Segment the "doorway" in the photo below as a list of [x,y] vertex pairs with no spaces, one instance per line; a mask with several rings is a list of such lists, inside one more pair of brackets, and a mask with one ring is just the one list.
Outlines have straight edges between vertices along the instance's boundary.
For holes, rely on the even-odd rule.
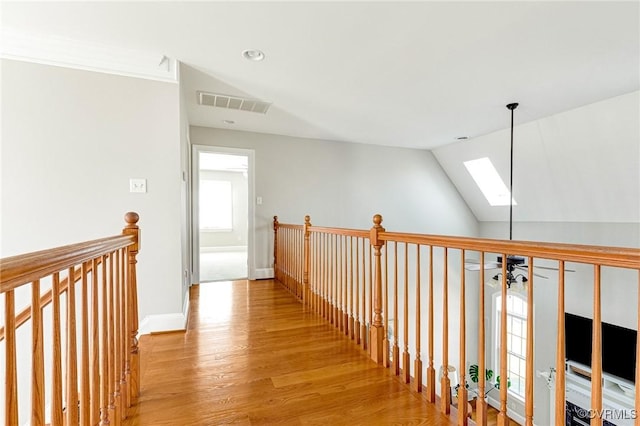
[[253,258],[252,254],[253,238],[253,201],[253,151],[249,150],[203,146],[193,146],[193,181],[194,185],[193,204],[193,220],[194,266],[194,281],[198,283],[253,278]]

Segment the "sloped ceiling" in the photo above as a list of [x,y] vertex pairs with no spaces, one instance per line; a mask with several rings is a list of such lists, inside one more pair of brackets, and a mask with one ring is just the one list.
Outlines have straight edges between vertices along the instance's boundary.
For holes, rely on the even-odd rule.
[[[605,222],[619,222],[640,223],[640,92],[631,93],[531,122],[518,125],[520,112],[532,106],[525,104],[515,109],[513,197],[517,202],[513,212],[514,221]],[[483,157],[489,157],[505,183],[509,185],[510,130],[506,129],[483,136],[438,148],[432,151],[479,221],[509,221],[509,207],[491,207],[464,166],[463,162]],[[505,108],[500,114],[505,123],[510,124],[510,112]]]

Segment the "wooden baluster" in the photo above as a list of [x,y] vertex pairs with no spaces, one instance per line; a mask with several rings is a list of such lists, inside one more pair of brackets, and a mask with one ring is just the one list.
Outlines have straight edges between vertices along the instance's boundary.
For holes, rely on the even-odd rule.
[[526,283],[527,289],[527,329],[526,340],[527,344],[526,353],[525,406],[525,426],[533,426],[534,391],[534,335],[533,331],[534,317],[533,304],[534,306],[534,298],[533,294],[534,278],[533,272],[534,262],[533,257],[528,257],[528,282]]
[[127,394],[131,405],[137,403],[139,392],[139,353],[137,336],[138,330],[137,278],[136,266],[137,262],[136,257],[138,253],[140,244],[140,239],[139,228],[137,224],[139,220],[139,215],[133,212],[129,212],[124,216],[127,223],[123,233],[135,236],[135,243],[128,247],[127,254],[128,259],[127,264],[127,314],[128,322],[127,327],[128,331],[130,375],[128,382],[128,390]]
[[279,224],[278,220],[278,216],[274,216],[273,219],[274,242],[273,253],[273,261],[274,275],[276,280],[280,280],[279,267],[279,261],[278,256],[279,258],[278,245],[278,228]]
[[69,425],[79,424],[78,401],[77,364],[77,349],[76,334],[77,330],[76,323],[75,281],[75,273],[72,266],[68,271],[67,304],[67,322],[66,326],[67,354],[66,365],[67,377],[66,386],[67,384],[66,401],[66,424]]
[[448,376],[449,365],[448,354],[448,346],[449,342],[448,337],[448,248],[444,246],[443,267],[444,272],[443,281],[443,353],[442,370],[443,374],[441,380],[441,412],[448,415],[450,412],[451,394],[450,385],[450,380]]
[[121,262],[121,288],[120,286],[122,308],[121,313],[121,332],[120,336],[121,346],[121,378],[120,389],[122,394],[121,398],[123,406],[122,413],[124,420],[127,416],[127,408],[131,406],[130,401],[129,387],[130,371],[130,356],[128,348],[128,341],[130,334],[129,325],[129,321],[127,285],[128,272],[126,258],[127,260],[127,250],[124,248],[120,250]]
[[465,280],[465,250],[461,249],[461,256],[460,279],[460,314],[459,353],[459,376],[458,401],[458,411],[457,424],[460,426],[466,426],[468,423],[467,398],[466,379],[466,319]]
[[116,280],[115,253],[109,253],[110,260],[109,281],[108,292],[107,296],[108,302],[108,318],[107,322],[108,328],[108,377],[107,375],[109,398],[109,417],[113,423],[117,424],[119,420],[116,412],[115,385],[116,380],[115,365],[116,359],[115,354],[116,350],[115,345],[116,340],[115,335],[115,301],[114,288]]
[[336,328],[341,331],[344,331],[344,324],[342,320],[342,235],[336,235],[336,268],[337,295],[338,301],[336,305],[336,316],[338,317],[337,324]]
[[399,333],[398,324],[398,248],[397,241],[394,241],[394,305],[393,309],[394,327],[393,325],[394,342],[392,351],[393,373],[396,377],[400,375],[400,356],[398,340]]
[[329,254],[328,258],[329,264],[329,310],[328,315],[330,324],[334,325],[334,320],[335,304],[334,300],[335,294],[334,288],[335,284],[334,265],[335,256],[334,251],[335,251],[334,240],[334,235],[329,233],[328,238],[328,246]]
[[[373,294],[373,298],[370,302],[370,309],[373,313],[370,330],[370,351],[373,361],[379,364],[383,363],[383,341],[385,338],[385,328],[383,324],[382,303],[382,279],[381,252],[384,242],[379,237],[379,233],[386,230],[381,226],[382,220],[382,215],[376,214],[373,218],[374,225],[370,231],[370,244],[369,252],[371,257],[371,247],[373,247],[373,253],[375,265],[375,274],[373,277],[373,288],[370,289],[370,294]],[[372,269],[370,256],[370,282],[372,281],[371,277]]]
[[289,229],[285,228],[283,233],[284,247],[283,246],[284,254],[284,260],[283,264],[284,268],[284,283],[283,283],[288,291],[291,291],[290,285],[289,272],[290,245],[289,238]]
[[369,333],[366,334],[369,339],[368,351],[371,356],[372,341],[371,343],[371,330],[373,322],[373,305],[374,283],[374,278],[372,270],[372,263],[373,265],[372,256],[372,246],[371,242],[367,246],[369,257],[369,271],[368,278],[369,276],[368,285],[369,298],[367,307],[368,309],[368,319]]
[[89,263],[83,262],[81,269],[81,348],[80,391],[80,421],[82,425],[90,423],[90,392],[89,369],[89,352],[88,295],[89,288],[88,275]]
[[43,324],[40,291],[40,281],[36,280],[32,284],[31,321],[32,319],[32,384],[31,388],[32,400],[32,408],[31,425],[44,425],[45,421],[45,405],[44,372]]
[[346,250],[347,250],[347,239],[346,235],[341,237],[342,253],[342,263],[343,267],[342,272],[343,294],[343,330],[346,336],[349,336],[349,320],[348,297],[348,258]]
[[[594,265],[594,303],[593,307],[592,344],[591,377],[591,407],[594,413],[597,414],[602,412],[602,352],[601,329],[602,325],[601,320],[601,265]],[[603,420],[600,415],[596,415],[591,421],[591,426],[602,426]]]
[[100,359],[100,382],[101,386],[100,393],[100,397],[101,401],[100,408],[101,425],[106,425],[110,424],[109,415],[109,401],[108,378],[109,370],[108,341],[109,337],[108,318],[108,272],[110,268],[107,264],[112,260],[107,256],[102,256],[101,285],[101,320]]
[[420,288],[421,284],[420,279],[420,264],[421,266],[420,257],[420,245],[416,243],[416,322],[416,354],[414,362],[414,391],[418,392],[422,392],[422,371],[421,348],[421,320],[420,316],[421,312],[421,297]]
[[5,339],[6,343],[5,374],[5,425],[18,425],[18,399],[17,376],[16,339],[15,329],[16,331],[15,316],[15,297],[14,290],[10,290],[5,293],[5,304],[4,308],[5,312]]
[[317,315],[319,312],[318,307],[320,306],[318,303],[318,297],[320,293],[318,286],[321,282],[320,275],[320,239],[318,234],[313,234],[313,245],[314,249],[313,253],[313,257],[315,268],[313,276],[313,310]]
[[322,265],[323,267],[323,296],[322,305],[323,317],[325,320],[329,320],[328,297],[328,291],[329,287],[328,280],[329,282],[328,265],[328,246],[327,242],[328,238],[328,234],[323,234],[323,253],[324,253]]
[[[349,267],[350,274],[349,283],[349,311],[350,315],[349,322],[349,327],[350,337],[353,341],[355,339],[355,335],[354,304],[354,273],[353,240],[353,236],[349,236],[349,254],[350,258]],[[356,243],[357,246],[357,240]]]
[[63,390],[62,379],[61,354],[62,353],[61,336],[60,303],[60,286],[59,273],[55,272],[52,277],[52,350],[51,401],[51,426],[63,426],[63,417],[62,388]]
[[388,338],[389,322],[389,305],[388,301],[389,297],[388,280],[388,246],[384,253],[384,275],[383,273],[384,285],[383,295],[384,301],[384,306],[383,310],[384,314],[384,331],[385,331],[383,343],[383,365],[386,369],[390,367],[390,361],[389,357],[390,353],[390,343]]
[[[635,385],[635,412],[636,414],[640,413],[640,393],[638,388],[640,385],[640,335],[637,334],[640,333],[640,270],[638,270],[638,298],[637,307],[638,323],[636,341],[636,362]],[[636,415],[634,422],[634,426],[640,426],[640,415]]]
[[498,426],[508,426],[509,420],[507,416],[507,392],[508,386],[503,385],[508,381],[507,364],[507,287],[507,260],[508,258],[506,254],[502,254],[502,277],[501,300],[500,337],[499,335],[500,343],[499,342],[500,349],[499,360],[500,358],[500,376],[502,380],[502,386],[500,386],[500,409],[497,418],[497,422]]
[[359,265],[359,239],[360,238],[356,237],[355,252],[355,316],[355,325],[354,323],[355,340],[356,344],[361,345],[361,338],[360,309],[359,296],[360,292],[359,287],[360,282]]
[[310,242],[310,230],[311,224],[309,215],[305,215],[304,234],[304,249],[303,247],[304,255],[303,284],[303,306],[311,306],[310,297],[309,272],[311,265],[311,255],[310,251],[311,247]]
[[98,259],[93,259],[92,263],[91,282],[91,337],[90,341],[91,347],[90,371],[91,395],[91,407],[90,409],[91,415],[90,424],[97,425],[100,421],[100,392],[99,349],[99,316],[98,293],[98,272],[99,264]]
[[121,361],[121,326],[120,322],[121,318],[121,300],[120,296],[121,278],[121,266],[120,262],[119,251],[113,253],[115,260],[115,277],[113,290],[114,304],[114,318],[113,322],[114,332],[113,336],[114,352],[114,390],[115,412],[116,424],[122,417],[122,405],[120,388],[122,359]]
[[326,252],[326,319],[331,325],[332,321],[332,288],[333,284],[332,279],[332,263],[331,240],[332,236],[329,234],[325,234]]
[[485,393],[485,371],[486,369],[485,360],[485,288],[484,278],[485,272],[484,265],[485,253],[480,251],[479,291],[478,322],[478,396],[476,403],[476,424],[479,426],[487,426],[487,404],[484,397]]
[[403,338],[404,347],[402,369],[402,375],[404,383],[410,383],[410,356],[408,348],[408,341],[409,337],[408,326],[409,309],[408,300],[408,282],[409,278],[408,271],[408,258],[409,256],[408,243],[405,242],[404,247],[404,316]]
[[341,267],[340,265],[339,246],[338,242],[339,236],[334,234],[334,267],[335,285],[334,298],[335,302],[334,313],[335,318],[334,322],[337,329],[340,330],[341,326],[340,323],[341,319],[340,306],[341,301],[340,300],[341,291],[340,284],[340,271]]
[[434,363],[434,285],[433,262],[433,246],[429,246],[429,304],[428,341],[429,361],[429,365],[427,369],[427,393],[426,397],[428,401],[435,404],[436,400],[436,381]]
[[558,297],[557,320],[558,324],[556,350],[556,365],[555,388],[555,424],[564,424],[565,420],[565,411],[566,407],[565,396],[565,365],[566,361],[565,352],[565,291],[564,287],[565,273],[565,261],[559,261],[558,284]]
[[297,255],[296,262],[298,274],[297,273],[298,292],[298,296],[304,307],[305,299],[304,301],[305,294],[304,280],[305,260],[306,262],[304,248],[305,250],[304,241],[304,226],[303,229],[296,232],[297,240],[296,247],[297,245]]
[[361,329],[360,333],[361,337],[362,349],[367,350],[368,348],[368,340],[370,336],[368,336],[367,323],[368,317],[367,313],[366,282],[367,284],[366,275],[366,263],[365,244],[365,240],[363,237],[361,246],[362,256],[362,260],[361,264],[362,272],[362,291],[361,296],[362,306]]

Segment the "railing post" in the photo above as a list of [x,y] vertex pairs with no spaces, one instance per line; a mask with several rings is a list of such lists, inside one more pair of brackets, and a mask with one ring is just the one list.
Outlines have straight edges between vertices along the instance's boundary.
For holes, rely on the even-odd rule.
[[373,307],[374,311],[373,323],[370,330],[370,341],[371,357],[373,361],[379,364],[383,363],[383,341],[385,337],[385,333],[382,314],[382,279],[381,256],[381,250],[384,243],[379,237],[379,233],[386,230],[381,226],[382,220],[382,215],[376,214],[373,218],[374,225],[370,231],[370,243],[374,249],[375,274]]
[[130,379],[128,382],[130,387],[129,392],[131,404],[136,404],[139,396],[139,352],[137,336],[138,332],[138,315],[137,290],[136,257],[139,251],[140,239],[139,228],[137,224],[139,220],[139,215],[134,212],[129,212],[125,214],[125,220],[127,224],[123,230],[123,235],[132,235],[136,238],[134,244],[128,247],[127,289],[128,293],[127,302],[128,317],[130,334],[129,338],[130,346]]
[[278,254],[277,255],[278,245],[278,216],[274,216],[273,219],[274,241],[274,246],[273,251],[274,249],[273,258],[274,278],[278,280],[278,258],[277,260]]
[[310,216],[306,214],[304,225],[304,249],[303,282],[303,292],[302,290],[303,305],[310,305],[310,300],[309,275],[311,255],[310,254],[310,227],[312,226],[310,220]]

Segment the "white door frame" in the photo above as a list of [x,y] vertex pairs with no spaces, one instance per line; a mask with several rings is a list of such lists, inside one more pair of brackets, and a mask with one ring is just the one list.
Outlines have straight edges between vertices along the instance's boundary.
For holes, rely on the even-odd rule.
[[242,155],[248,157],[248,174],[247,178],[248,188],[248,225],[247,246],[248,280],[254,280],[256,275],[255,266],[254,245],[255,237],[255,225],[254,188],[255,184],[254,161],[255,150],[204,145],[192,145],[192,227],[191,231],[192,235],[193,251],[192,263],[193,273],[192,281],[195,283],[200,283],[200,258],[199,235],[199,156],[200,152]]

